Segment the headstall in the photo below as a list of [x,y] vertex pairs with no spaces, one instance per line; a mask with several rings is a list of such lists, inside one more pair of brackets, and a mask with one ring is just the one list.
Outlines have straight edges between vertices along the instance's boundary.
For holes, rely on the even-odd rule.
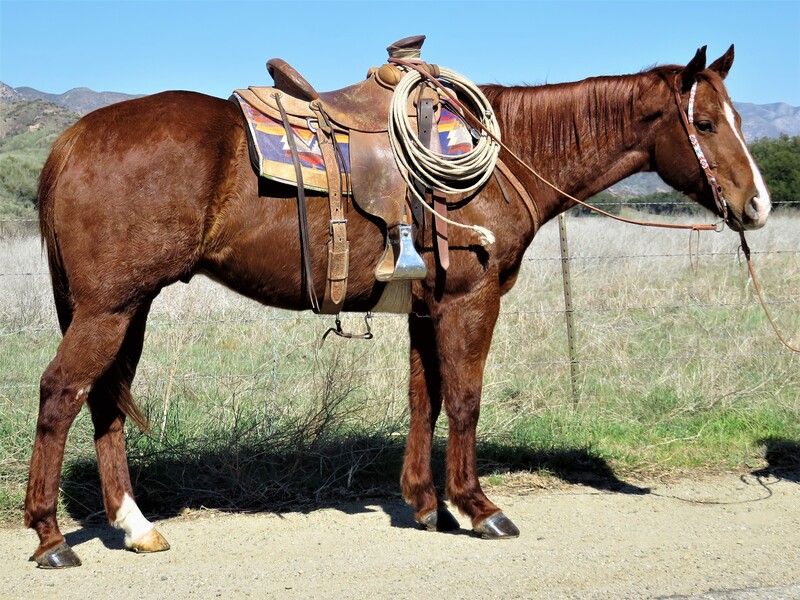
[[712,168],[709,164],[699,143],[696,133],[696,129],[694,125],[694,107],[696,92],[699,83],[695,81],[690,89],[688,108],[685,114],[682,108],[680,93],[676,87],[674,92],[679,111],[691,145],[704,172],[712,191],[717,208],[722,216],[723,220],[727,220],[728,214],[728,204],[726,200],[722,195],[722,187],[718,182]]

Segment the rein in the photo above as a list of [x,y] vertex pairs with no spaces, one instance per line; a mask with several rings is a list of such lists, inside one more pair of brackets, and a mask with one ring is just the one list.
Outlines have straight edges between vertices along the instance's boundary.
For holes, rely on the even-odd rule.
[[746,260],[748,270],[761,306],[769,322],[776,334],[779,340],[785,347],[794,352],[800,353],[800,348],[794,346],[789,343],[780,332],[768,309],[757,279],[755,273],[750,256],[750,249],[748,245],[743,231],[739,232],[741,241],[741,248]]
[[390,62],[415,70],[437,87],[440,92],[445,96],[447,101],[467,119],[471,121],[471,125],[480,129],[504,149],[516,162],[544,184],[568,199],[590,210],[618,221],[643,226],[673,229],[680,229],[696,231],[718,231],[718,226],[710,224],[681,224],[652,222],[629,219],[615,215],[591,205],[567,193],[541,175],[508,147],[496,136],[485,128],[481,122],[456,98],[454,93],[447,89],[440,80],[427,72],[423,65],[413,62],[390,58]]
[[[694,110],[694,104],[698,82],[694,81],[690,91],[688,107],[686,114],[681,108],[681,100],[679,90],[675,88],[674,93],[681,117],[690,142],[702,169],[712,190],[716,205],[725,220],[728,215],[728,204],[722,193],[722,189],[715,176],[713,169],[708,162],[697,139],[693,116]],[[740,231],[741,248],[747,264],[750,277],[753,283],[760,304],[769,322],[781,343],[791,351],[800,353],[800,348],[795,347],[788,342],[780,332],[768,309],[755,273],[751,258],[750,249],[745,237],[744,231]]]
[[[698,231],[720,231],[719,225],[703,224],[677,224],[642,221],[620,217],[591,205],[565,192],[546,179],[509,148],[496,136],[485,128],[482,124],[438,79],[430,74],[420,63],[391,58],[390,61],[418,72],[426,79],[430,81],[465,118],[470,120],[472,125],[478,128],[500,145],[516,162],[544,184],[559,194],[590,210],[618,221],[641,226]],[[723,226],[728,214],[728,204],[722,193],[722,189],[700,146],[694,125],[694,103],[698,82],[695,81],[690,91],[688,114],[683,111],[680,93],[677,87],[673,89],[677,107],[692,147],[711,188],[716,205],[722,217]],[[790,344],[780,332],[767,307],[750,258],[750,250],[743,231],[740,233],[741,245],[747,264],[749,273],[761,306],[768,320],[781,343],[791,351],[800,353],[800,349]],[[530,213],[536,224],[538,213],[538,208],[536,214]]]

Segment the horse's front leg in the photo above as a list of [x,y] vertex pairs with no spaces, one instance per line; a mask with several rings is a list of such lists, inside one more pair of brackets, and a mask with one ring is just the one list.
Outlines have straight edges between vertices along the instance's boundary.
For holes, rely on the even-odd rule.
[[479,417],[484,369],[499,311],[500,301],[499,287],[494,279],[486,278],[481,286],[472,292],[438,304],[434,317],[442,394],[449,423],[449,436],[447,452],[447,477],[446,492],[449,500],[463,513],[470,517],[474,530],[486,538],[502,538],[517,537],[520,531],[483,492],[479,483],[476,448],[476,430]]
[[439,367],[434,328],[431,319],[411,314],[409,318],[410,364],[409,396],[410,426],[401,478],[401,486],[405,500],[415,509],[415,519],[426,529],[432,531],[447,531],[459,528],[458,523],[450,513],[436,491],[431,466],[432,437],[442,404]]

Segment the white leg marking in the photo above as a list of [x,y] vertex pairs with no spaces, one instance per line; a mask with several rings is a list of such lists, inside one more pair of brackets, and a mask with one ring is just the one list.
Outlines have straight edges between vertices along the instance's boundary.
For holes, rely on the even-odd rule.
[[[771,209],[771,203],[769,194],[762,176],[747,146],[736,125],[733,109],[729,103],[725,102],[724,107],[724,111],[729,124],[740,143],[748,159],[752,171],[753,179],[757,192],[753,202],[755,206],[747,205],[746,210],[748,214],[756,223],[763,224],[767,217]],[[752,214],[755,208],[756,214]]]
[[147,520],[143,515],[133,499],[126,492],[121,506],[117,513],[116,518],[113,524],[115,528],[122,528],[125,532],[125,543],[126,547],[131,547],[132,543],[153,529],[154,525]]

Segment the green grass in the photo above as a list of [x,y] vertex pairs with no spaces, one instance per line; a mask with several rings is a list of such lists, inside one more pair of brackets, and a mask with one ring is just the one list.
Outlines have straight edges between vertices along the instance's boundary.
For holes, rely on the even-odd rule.
[[[800,360],[779,345],[755,301],[752,287],[735,255],[738,238],[729,232],[702,238],[699,274],[689,267],[686,235],[646,231],[597,219],[569,220],[576,327],[577,389],[571,388],[556,228],[546,225],[531,248],[516,288],[505,298],[485,375],[479,438],[480,472],[488,486],[503,485],[510,474],[544,472],[574,482],[589,476],[606,481],[692,469],[709,470],[795,468],[800,460]],[[319,340],[332,320],[270,309],[245,300],[204,279],[166,289],[154,304],[134,392],[152,425],[149,436],[131,427],[127,431],[131,471],[139,501],[149,513],[172,514],[184,507],[257,510],[318,505],[364,494],[396,494],[407,427],[407,341],[404,316],[375,316],[373,341]],[[16,235],[0,229],[0,520],[19,521],[38,404],[38,380],[59,341],[45,266],[37,240],[27,234]],[[800,276],[796,218],[777,218],[766,229],[749,236],[753,254],[775,317],[790,339],[797,340],[797,282]],[[68,441],[61,500],[66,513],[79,518],[101,510],[90,419],[85,409],[78,418]],[[434,460],[441,474],[447,430],[444,416],[437,429]],[[344,318],[344,329],[362,329],[361,315]]]

